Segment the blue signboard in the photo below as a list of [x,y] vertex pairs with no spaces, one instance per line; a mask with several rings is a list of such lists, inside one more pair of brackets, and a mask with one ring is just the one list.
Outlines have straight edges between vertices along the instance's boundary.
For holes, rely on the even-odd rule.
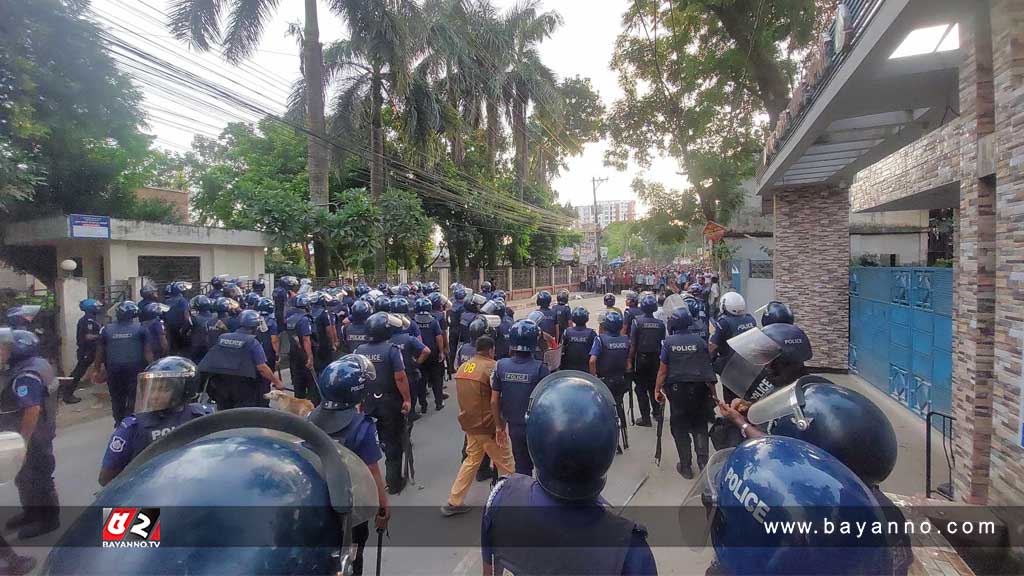
[[110,239],[110,218],[106,216],[99,216],[72,214],[68,216],[70,236],[72,238],[106,239]]

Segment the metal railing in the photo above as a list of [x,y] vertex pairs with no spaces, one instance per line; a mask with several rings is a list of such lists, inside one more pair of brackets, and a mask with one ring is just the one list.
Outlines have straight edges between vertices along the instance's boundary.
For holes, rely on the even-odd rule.
[[[929,411],[926,417],[926,498],[930,498],[933,492],[951,501],[954,499],[954,485],[952,475],[955,464],[955,454],[953,450],[953,428],[956,418],[943,412]],[[947,467],[947,482],[942,483],[932,489],[932,434],[935,430],[932,423],[933,417],[941,419],[940,429],[942,436],[942,445]]]

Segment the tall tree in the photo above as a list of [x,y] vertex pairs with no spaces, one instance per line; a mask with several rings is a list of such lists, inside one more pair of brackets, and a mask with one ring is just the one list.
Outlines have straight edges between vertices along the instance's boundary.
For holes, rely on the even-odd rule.
[[[265,26],[279,4],[279,0],[239,0],[230,2],[230,11],[226,16],[226,28],[222,30],[222,13],[228,8],[229,0],[174,0],[171,7],[169,26],[175,37],[200,51],[208,51],[216,44],[220,44],[224,58],[235,65],[251,56],[258,46]],[[307,139],[308,153],[308,175],[311,204],[316,207],[327,207],[329,203],[328,177],[330,169],[330,155],[326,140],[326,123],[324,105],[323,49],[319,39],[318,9],[316,0],[304,0],[304,25],[302,37],[302,67],[307,125],[311,133]],[[329,269],[329,261],[318,251],[318,271]]]

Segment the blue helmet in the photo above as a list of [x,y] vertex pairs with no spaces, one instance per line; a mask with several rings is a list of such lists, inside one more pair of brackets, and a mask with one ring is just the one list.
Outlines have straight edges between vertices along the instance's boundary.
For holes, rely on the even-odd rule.
[[147,321],[159,318],[169,309],[166,305],[156,302],[148,302],[140,309],[139,314],[140,321]]
[[177,296],[191,287],[188,283],[178,281],[174,281],[165,285],[163,289],[163,294],[165,298]]
[[290,291],[294,291],[298,289],[300,285],[298,278],[294,276],[286,276],[282,278],[282,285]]
[[[351,536],[348,528],[372,519],[379,504],[370,471],[359,458],[310,422],[286,412],[264,408],[238,408],[198,418],[174,429],[133,459],[117,478],[100,492],[93,504],[74,522],[48,556],[44,571],[49,574],[151,574],[167,572],[170,567],[183,573],[220,574],[349,573]],[[140,547],[127,554],[111,554],[95,545],[99,526],[125,526],[129,521],[135,541],[160,541],[164,546]],[[105,517],[103,513],[118,514],[125,503],[145,503],[131,518]],[[275,430],[295,438],[271,437],[253,428]],[[287,509],[287,522],[280,515]]]
[[428,313],[433,309],[433,305],[430,299],[425,297],[421,297],[416,300],[415,305],[415,312]]
[[121,302],[116,306],[115,317],[118,322],[128,322],[139,316],[139,308],[135,302],[126,300]]
[[433,309],[439,310],[443,308],[444,301],[444,297],[440,292],[436,291],[432,291],[426,296],[431,305]]
[[261,278],[257,278],[259,279],[254,280],[252,284],[252,291],[258,294],[258,295],[262,295],[265,289],[265,281]]
[[301,294],[297,294],[292,300],[292,306],[298,308],[303,309],[307,311],[310,309],[312,302],[310,295],[306,293]]
[[206,296],[201,294],[194,297],[191,301],[191,307],[198,312],[209,312],[213,307],[213,302]]
[[381,295],[373,301],[373,306],[374,312],[386,312],[390,311],[390,307],[391,303],[390,299],[386,296]]
[[394,328],[391,322],[391,317],[389,313],[385,312],[375,312],[366,320],[367,332],[373,342],[380,342],[388,340],[392,336]]
[[376,289],[383,293],[388,293],[391,289],[387,282],[379,282]]
[[98,300],[93,298],[87,298],[80,301],[79,306],[80,310],[86,313],[97,314],[101,311],[102,307],[102,303]]
[[634,306],[638,305],[639,300],[639,296],[634,290],[628,290],[624,292],[625,301],[627,306]]
[[408,298],[410,294],[410,287],[407,283],[403,283],[398,286],[397,291],[397,295],[404,298]]
[[564,305],[568,304],[569,299],[571,295],[567,289],[561,289],[556,296],[557,303]]
[[41,310],[41,306],[37,305],[18,305],[7,310],[6,315],[9,326],[16,329],[28,329],[35,318]]
[[506,292],[503,290],[499,289],[493,291],[492,296],[495,299],[500,299],[505,300],[507,296]]
[[254,308],[257,312],[264,314],[271,315],[275,313],[275,309],[274,302],[269,298],[264,297],[260,297],[257,302]]
[[[823,449],[843,463],[868,485],[878,485],[890,475],[896,463],[898,448],[895,432],[888,418],[871,400],[851,389],[839,386],[820,376],[804,376],[795,385],[801,390],[793,395],[802,415],[795,416],[787,414],[774,420],[769,428],[771,434],[798,438]],[[753,405],[763,402],[767,405],[772,400],[771,396]],[[780,390],[775,394],[788,394],[789,390]]]
[[0,342],[6,343],[9,347],[10,353],[8,363],[13,364],[27,358],[37,356],[39,352],[39,339],[34,333],[28,330],[24,330],[16,329],[12,330],[5,328],[0,330]]
[[487,306],[492,311],[489,313],[498,316],[499,318],[505,314],[506,309],[506,305],[504,300],[496,297],[489,301]]
[[212,309],[219,314],[224,314],[228,312],[231,308],[231,302],[234,302],[230,298],[224,297],[214,299]]
[[482,294],[474,293],[467,296],[463,303],[466,311],[474,313],[479,312],[481,306],[482,306],[488,301]]
[[158,294],[157,290],[154,286],[150,284],[145,284],[140,290],[140,295],[143,300],[155,300]]
[[240,303],[244,295],[242,289],[234,283],[226,283],[223,288],[223,295]]
[[456,287],[452,293],[453,299],[457,302],[461,302],[465,298],[467,294],[465,289],[461,287]]
[[[212,277],[209,283],[212,288],[218,290],[223,288],[224,284],[225,276],[223,275],[219,275]],[[287,276],[283,280],[287,281]]]
[[189,359],[178,356],[167,356],[152,363],[138,376],[135,412],[140,413],[179,408],[199,395],[200,387],[197,366]]
[[790,363],[804,363],[812,358],[813,354],[809,338],[800,328],[792,324],[782,323],[775,323],[761,329],[762,333],[770,338],[780,347],[781,353],[779,358]]
[[537,294],[536,300],[536,304],[542,308],[546,308],[550,306],[552,298],[551,294],[547,291],[542,291]]
[[778,323],[790,324],[794,324],[794,316],[792,311],[788,305],[784,303],[776,301],[768,302],[768,304],[762,315],[762,326],[767,326]]
[[616,302],[616,298],[614,294],[610,293],[606,293],[603,298],[603,302],[606,307],[611,307],[615,306]]
[[689,329],[693,321],[690,311],[687,307],[681,307],[675,309],[669,317],[667,321],[667,328],[670,334],[685,332]]
[[355,415],[354,408],[362,401],[366,383],[374,381],[376,377],[375,366],[363,355],[349,354],[342,357],[325,367],[317,382],[322,401],[318,408],[310,415],[310,421],[330,434],[334,434],[347,426]]
[[261,326],[262,320],[260,313],[255,310],[243,310],[238,317],[239,327],[243,329],[256,331],[255,330]]
[[804,521],[819,523],[825,518],[834,523],[847,522],[885,525],[885,516],[871,492],[849,469],[822,449],[797,439],[769,436],[744,442],[724,458],[717,469],[709,462],[710,497],[715,506],[711,513],[711,538],[718,561],[726,574],[780,574],[821,572],[824,566],[830,574],[865,574],[892,573],[892,556],[884,535],[869,535],[867,530],[860,538],[835,531],[829,535],[817,525],[811,534],[795,531],[766,531],[766,524]]
[[491,282],[489,281],[484,281],[481,285],[481,292],[485,294],[489,294],[489,293],[493,292],[493,286]]
[[350,306],[350,318],[352,322],[365,322],[373,312],[372,307],[365,301],[361,300],[357,300]]
[[408,299],[404,297],[399,296],[390,301],[389,311],[396,314],[408,314],[410,307]]
[[652,294],[645,294],[640,300],[640,308],[643,313],[652,314],[657,311],[659,305],[656,297]]
[[255,292],[250,292],[244,296],[243,302],[245,307],[249,309],[255,309],[261,299],[261,296]]
[[618,335],[622,329],[624,320],[622,314],[612,311],[605,315],[605,316],[601,323],[601,327],[608,333],[612,335]]
[[589,319],[589,313],[587,309],[581,306],[579,306],[572,310],[571,315],[571,319],[573,323],[579,326],[584,326],[588,323]]
[[615,401],[608,388],[593,375],[571,370],[556,372],[544,378],[531,394],[526,416],[526,436],[530,455],[537,469],[537,480],[546,491],[560,499],[571,500],[593,499],[599,495],[605,484],[605,476],[615,456],[618,435]]
[[511,351],[526,352],[532,352],[536,349],[538,340],[540,336],[540,329],[536,323],[528,320],[521,320],[514,323],[509,330],[508,338]]
[[355,288],[355,293],[358,298],[362,296],[370,291],[370,287],[364,282],[359,282]]

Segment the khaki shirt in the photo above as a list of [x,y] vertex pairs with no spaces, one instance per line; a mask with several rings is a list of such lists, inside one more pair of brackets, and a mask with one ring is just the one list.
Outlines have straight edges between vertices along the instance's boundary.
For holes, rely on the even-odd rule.
[[475,355],[460,366],[455,378],[457,386],[457,392],[460,409],[458,420],[464,432],[468,434],[494,434],[495,424],[490,407],[491,389],[490,384],[492,374],[496,366],[495,360],[479,355]]

